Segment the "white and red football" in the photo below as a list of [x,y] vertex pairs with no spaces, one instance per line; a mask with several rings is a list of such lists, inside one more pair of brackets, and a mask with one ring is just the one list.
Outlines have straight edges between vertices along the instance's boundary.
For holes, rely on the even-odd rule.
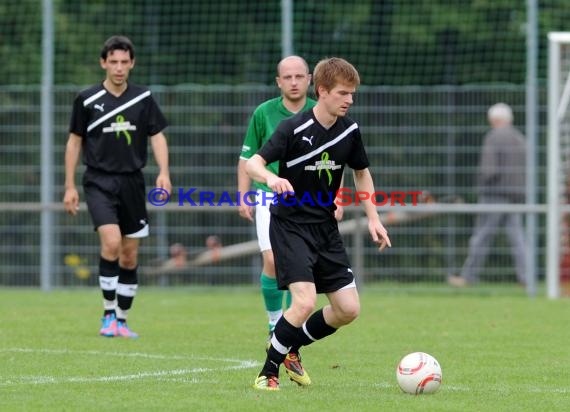
[[409,354],[402,358],[397,367],[396,374],[398,384],[403,391],[407,393],[417,395],[437,392],[442,382],[442,370],[438,361],[432,356],[423,352],[415,352]]

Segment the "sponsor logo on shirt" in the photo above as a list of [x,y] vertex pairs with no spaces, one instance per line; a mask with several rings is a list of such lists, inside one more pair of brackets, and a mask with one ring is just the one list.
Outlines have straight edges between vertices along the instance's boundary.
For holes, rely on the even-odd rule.
[[325,151],[326,152],[322,152],[320,160],[316,161],[314,165],[306,165],[304,170],[313,171],[318,171],[318,175],[320,179],[323,170],[328,178],[328,185],[330,186],[333,179],[332,175],[331,170],[337,170],[342,168],[342,166],[336,164],[334,160],[329,160],[329,153]]
[[119,139],[122,135],[127,140],[127,145],[131,145],[132,141],[132,138],[129,132],[136,130],[136,126],[131,124],[129,121],[126,121],[123,115],[117,115],[114,123],[113,121],[109,127],[103,127],[103,133],[116,133],[116,138]]

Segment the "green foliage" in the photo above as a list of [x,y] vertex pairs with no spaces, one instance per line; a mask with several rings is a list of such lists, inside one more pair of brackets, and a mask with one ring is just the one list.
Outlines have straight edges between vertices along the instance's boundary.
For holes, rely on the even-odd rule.
[[[294,1],[293,41],[294,51],[306,57],[312,67],[322,57],[337,55],[348,58],[359,68],[365,84],[372,85],[504,83],[523,84],[526,76],[526,3],[518,0],[477,0],[466,2],[447,0],[428,0],[386,1],[364,0],[358,2],[332,1]],[[119,2],[112,0],[81,2],[73,0],[54,0],[55,84],[89,84],[99,77],[98,52],[105,39],[113,34],[125,34],[132,38],[137,49],[137,81],[141,83],[170,85],[187,83],[210,84],[273,83],[275,64],[281,55],[281,2],[261,2],[257,0],[177,1],[126,0]],[[41,79],[42,55],[42,1],[23,0],[0,4],[0,54],[4,62],[0,69],[0,84],[39,84]],[[570,12],[564,1],[540,1],[539,16],[540,77],[545,78],[546,35],[549,31],[566,30]]]
[[2,61],[0,68],[0,84],[39,84],[41,80],[41,50],[42,28],[41,3],[36,0],[22,0],[17,2],[17,8],[10,2],[1,2],[0,7],[0,57]]

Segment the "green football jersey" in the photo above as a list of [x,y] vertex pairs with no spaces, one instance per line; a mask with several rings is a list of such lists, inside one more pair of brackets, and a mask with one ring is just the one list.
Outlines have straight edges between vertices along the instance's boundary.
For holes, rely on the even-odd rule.
[[[283,97],[281,96],[266,101],[258,106],[254,111],[247,130],[240,156],[241,159],[249,159],[268,141],[281,121],[295,114],[291,112],[283,105]],[[307,97],[305,106],[300,111],[305,111],[312,108],[316,105],[316,101]],[[267,191],[272,191],[269,187],[259,182],[253,181],[253,187]],[[267,169],[278,175],[278,161],[267,165]]]

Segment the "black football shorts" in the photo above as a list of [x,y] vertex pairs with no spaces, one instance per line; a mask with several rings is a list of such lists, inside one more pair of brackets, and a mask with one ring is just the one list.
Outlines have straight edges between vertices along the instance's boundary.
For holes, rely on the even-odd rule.
[[336,220],[332,219],[327,222],[321,223],[301,224],[280,218],[272,214],[270,222],[270,239],[274,256],[279,289],[286,290],[289,284],[297,282],[311,282],[315,284],[317,293],[330,293],[339,290],[353,282],[354,278]]
[[122,235],[130,237],[144,237],[148,235],[148,217],[146,207],[146,198],[144,177],[141,171],[122,174],[111,174],[88,167],[83,177],[83,185],[87,206],[95,228],[107,224],[118,224]]

